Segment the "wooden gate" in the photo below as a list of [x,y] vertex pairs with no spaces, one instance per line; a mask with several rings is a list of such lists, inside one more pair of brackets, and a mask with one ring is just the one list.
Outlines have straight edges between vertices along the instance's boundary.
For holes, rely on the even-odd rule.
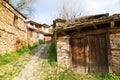
[[107,48],[106,35],[104,34],[98,34],[100,35],[96,35],[90,36],[88,42],[89,40],[90,54],[90,64],[89,68],[90,66],[90,71],[96,73],[104,73],[102,74],[108,73],[108,54],[107,50],[108,52]]
[[89,72],[102,73],[108,73],[108,59],[107,52],[108,54],[107,49],[106,38],[106,34],[101,34],[97,35],[87,36],[83,38],[71,38],[70,41],[71,46],[72,60],[73,68],[77,73],[84,74]]
[[85,51],[86,39],[82,38],[76,38],[78,39],[74,38],[70,40],[71,45],[71,49],[72,57],[73,68],[75,71],[76,72],[82,74],[86,73],[87,72],[86,69],[86,58]]

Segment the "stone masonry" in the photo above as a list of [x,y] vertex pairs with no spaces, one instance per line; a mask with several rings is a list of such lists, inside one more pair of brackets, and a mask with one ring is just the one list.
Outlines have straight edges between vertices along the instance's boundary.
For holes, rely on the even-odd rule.
[[[59,37],[57,40],[57,54],[58,58],[57,56],[58,65],[60,65],[63,67],[67,68],[67,69],[71,67],[71,63],[72,61],[70,51],[69,38],[70,37],[65,36],[63,37]],[[62,64],[63,65],[61,65],[61,64]]]
[[0,0],[0,54],[3,53],[1,54],[8,52],[14,51],[18,49],[20,49],[24,46],[27,45],[27,29],[25,21],[27,19],[23,16],[10,5],[2,0]]
[[112,68],[113,72],[120,75],[120,33],[112,33],[110,36],[110,42],[111,48],[112,62]]

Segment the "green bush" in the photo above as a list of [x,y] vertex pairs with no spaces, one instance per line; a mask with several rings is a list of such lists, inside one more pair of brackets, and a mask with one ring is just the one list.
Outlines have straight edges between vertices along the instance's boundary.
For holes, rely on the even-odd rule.
[[103,80],[120,80],[120,76],[115,75],[117,74],[111,73],[109,73],[105,75],[105,79]]
[[37,42],[32,45],[33,46],[28,45],[28,47],[30,50],[30,51],[37,47],[38,46],[42,44],[45,44],[45,42],[39,42],[41,43]]
[[113,73],[109,73],[105,75],[101,74],[90,73],[90,75],[91,75],[99,80],[120,80],[120,76],[117,76],[117,75]]
[[[22,55],[26,53],[28,53],[36,47],[40,45],[39,43],[34,43],[33,46],[25,46],[20,50],[14,51],[16,52],[7,53],[4,55],[0,55],[0,65],[4,65],[10,63],[10,62],[15,61]],[[42,42],[41,44],[43,44]]]
[[19,54],[20,55],[21,55],[25,53],[30,51],[29,47],[28,46],[24,46],[26,47],[23,47],[23,49],[15,51]]
[[15,52],[12,52],[14,53],[3,55],[5,56],[0,55],[0,65],[4,65],[8,63],[16,60],[19,56],[19,54]]
[[57,56],[56,49],[54,44],[51,44],[49,52],[49,56],[48,61],[51,66],[56,66],[57,64]]
[[63,72],[59,73],[59,80],[82,80],[80,74],[79,76],[76,74],[71,70],[66,70]]

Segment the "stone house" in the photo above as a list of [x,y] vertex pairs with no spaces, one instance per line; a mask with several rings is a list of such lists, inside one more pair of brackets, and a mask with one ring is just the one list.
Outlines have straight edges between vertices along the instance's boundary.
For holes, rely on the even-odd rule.
[[107,73],[115,73],[119,75],[120,75],[120,14],[115,14],[111,16],[108,15],[110,14],[98,14],[100,15],[95,15],[87,16],[72,20],[75,22],[73,23],[66,24],[69,23],[65,20],[60,19],[56,19],[54,22],[55,31],[54,33],[55,41],[57,49],[57,57],[58,65],[63,66],[61,67],[69,68],[73,69],[76,73],[82,74],[86,74],[90,72],[106,74]]
[[40,24],[36,22],[32,21],[28,21],[27,24],[28,28],[27,32],[29,43],[32,44],[39,41],[50,41],[51,39],[51,35],[53,34],[49,34],[48,30],[49,32],[49,26],[46,24]]
[[39,40],[44,41],[44,36],[41,28],[42,26],[43,25],[33,21],[28,21],[27,24],[28,27],[27,31],[28,41],[30,45],[31,45],[36,42],[39,42]]
[[44,41],[48,42],[52,40],[52,36],[53,34],[49,32],[50,26],[46,24],[43,24],[42,30],[44,33],[43,32],[44,36]]
[[24,46],[27,45],[28,41],[27,43],[27,32],[26,21],[26,17],[25,17],[11,6],[11,5],[6,2],[2,0],[0,0],[0,53],[4,53],[14,51],[18,49],[20,49]]
[[46,24],[42,24],[42,28],[41,28],[43,32],[48,33],[49,33],[49,30],[50,26]]

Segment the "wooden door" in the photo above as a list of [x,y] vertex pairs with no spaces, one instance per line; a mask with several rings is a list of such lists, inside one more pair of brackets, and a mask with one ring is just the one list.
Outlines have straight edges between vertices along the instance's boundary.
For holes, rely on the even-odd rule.
[[27,34],[28,38],[32,38],[32,30],[30,29],[28,29]]
[[90,60],[90,64],[89,68],[91,72],[98,73],[104,73],[102,74],[108,73],[108,59],[107,52],[108,54],[107,50],[106,35],[107,34],[101,34],[97,35],[89,36],[89,41],[88,39],[90,50],[90,58],[89,62]]
[[87,72],[86,69],[86,60],[85,51],[86,39],[82,38],[72,38],[70,41],[71,46],[72,60],[73,68],[75,71],[76,72],[81,74],[85,74]]
[[75,71],[76,72],[82,74],[88,73],[89,72],[100,73],[104,74],[108,73],[108,52],[107,47],[106,34],[104,33],[102,34],[85,36],[84,38],[71,38],[70,41],[71,46],[72,60],[73,68]]

